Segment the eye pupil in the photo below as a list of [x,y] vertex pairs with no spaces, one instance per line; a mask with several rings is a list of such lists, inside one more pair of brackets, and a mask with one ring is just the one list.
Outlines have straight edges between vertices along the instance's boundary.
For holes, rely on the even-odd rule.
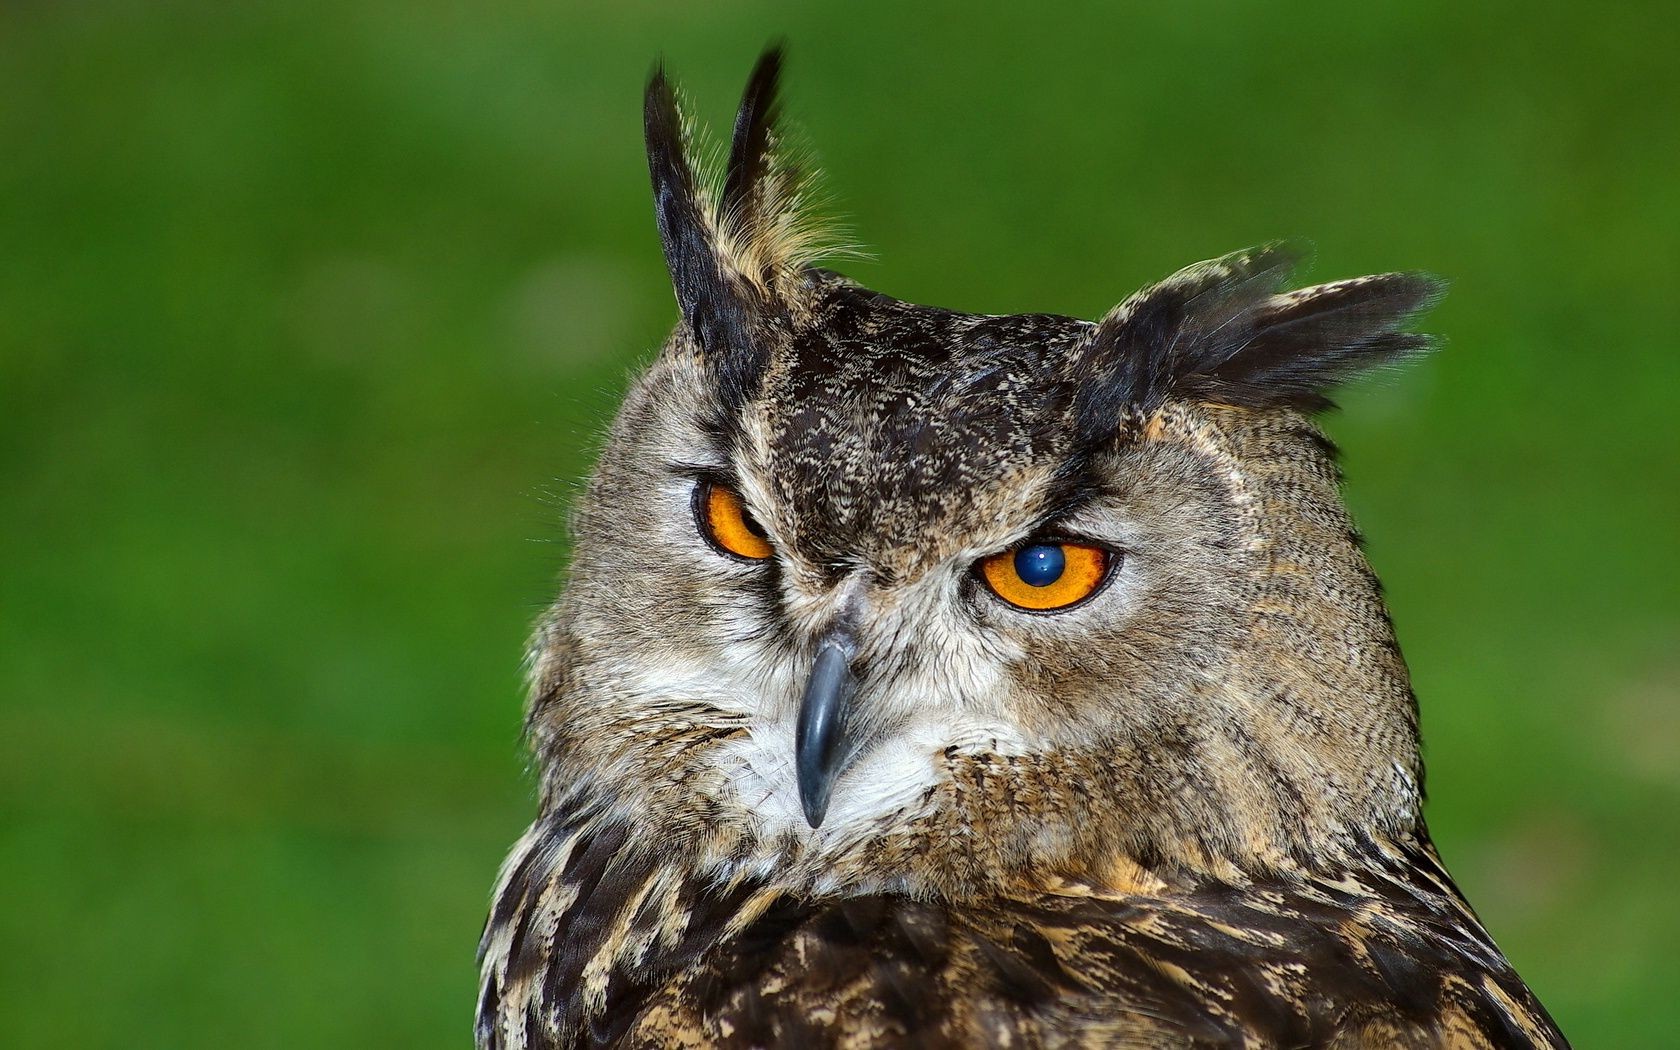
[[740,514],[741,523],[748,533],[759,540],[768,540],[768,534],[749,511],[742,507]]
[[1062,577],[1066,567],[1066,556],[1060,544],[1035,544],[1021,548],[1015,553],[1013,561],[1015,572],[1024,583],[1034,587],[1045,587],[1054,583]]

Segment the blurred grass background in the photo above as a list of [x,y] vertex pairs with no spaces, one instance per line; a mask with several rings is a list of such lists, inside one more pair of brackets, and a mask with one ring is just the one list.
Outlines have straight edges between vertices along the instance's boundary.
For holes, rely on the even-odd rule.
[[965,309],[1099,314],[1132,289],[1185,263],[1278,235],[1314,237],[1317,277],[1427,267],[1455,282],[1434,323],[1452,344],[1422,367],[1351,390],[1328,426],[1345,447],[1351,498],[1386,582],[1423,705],[1435,834],[1444,854],[1506,950],[1580,1046],[1658,1045],[1680,1026],[1680,703],[1680,352],[1680,78],[1672,7],[1444,3],[1060,5],[1053,12],[942,4],[592,4],[349,0],[243,4],[35,1],[0,5],[0,1014],[9,1046],[464,1046],[469,1036],[476,936],[495,866],[532,810],[518,737],[520,646],[565,557],[562,512],[631,368],[675,318],[652,226],[639,134],[639,89],[661,52],[716,128],[724,126],[753,57],[773,35],[792,41],[791,97],[858,237],[879,256],[848,271],[891,294]]

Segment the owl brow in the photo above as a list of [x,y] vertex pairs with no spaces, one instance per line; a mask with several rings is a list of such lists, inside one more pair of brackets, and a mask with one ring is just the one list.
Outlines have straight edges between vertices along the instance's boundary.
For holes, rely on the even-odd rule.
[[706,449],[718,460],[726,459],[730,450],[736,446],[741,438],[743,424],[739,413],[725,411],[720,404],[712,404],[699,412],[696,422]]
[[731,468],[713,463],[700,463],[689,461],[678,461],[668,464],[668,470],[672,475],[698,482],[703,482],[738,489],[739,479]]
[[1043,508],[1034,531],[1053,530],[1085,510],[1104,494],[1105,488],[1096,473],[1095,458],[1090,451],[1079,451],[1068,457],[1057,469],[1050,479],[1042,500]]

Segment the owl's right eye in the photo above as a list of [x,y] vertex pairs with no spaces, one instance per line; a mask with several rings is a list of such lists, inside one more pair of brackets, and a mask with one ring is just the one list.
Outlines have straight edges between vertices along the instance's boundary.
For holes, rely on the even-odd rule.
[[747,561],[761,561],[771,557],[773,550],[766,533],[747,508],[738,492],[726,485],[710,481],[702,481],[695,487],[694,508],[697,526],[701,534],[713,548],[728,556]]
[[976,566],[977,572],[996,596],[1017,609],[1039,613],[1057,612],[1079,605],[1102,588],[1119,556],[1101,547],[1061,540],[1032,540],[1020,546],[983,559]]

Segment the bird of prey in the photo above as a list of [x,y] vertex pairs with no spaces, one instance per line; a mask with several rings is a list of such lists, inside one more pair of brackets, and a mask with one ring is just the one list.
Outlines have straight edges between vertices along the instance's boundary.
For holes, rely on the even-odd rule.
[[1287,290],[1299,251],[1274,243],[1192,266],[1127,298],[1101,319],[966,314],[893,300],[816,264],[830,243],[777,119],[778,50],[752,72],[720,172],[708,171],[663,72],[647,86],[644,116],[656,218],[682,319],[627,395],[576,514],[573,567],[533,640],[529,732],[540,769],[540,813],[505,862],[481,943],[480,1048],[1564,1047],[1566,1041],[1453,885],[1425,830],[1415,702],[1389,617],[1340,495],[1334,448],[1310,418],[1340,381],[1431,347],[1410,325],[1439,293],[1431,277],[1397,272]]

